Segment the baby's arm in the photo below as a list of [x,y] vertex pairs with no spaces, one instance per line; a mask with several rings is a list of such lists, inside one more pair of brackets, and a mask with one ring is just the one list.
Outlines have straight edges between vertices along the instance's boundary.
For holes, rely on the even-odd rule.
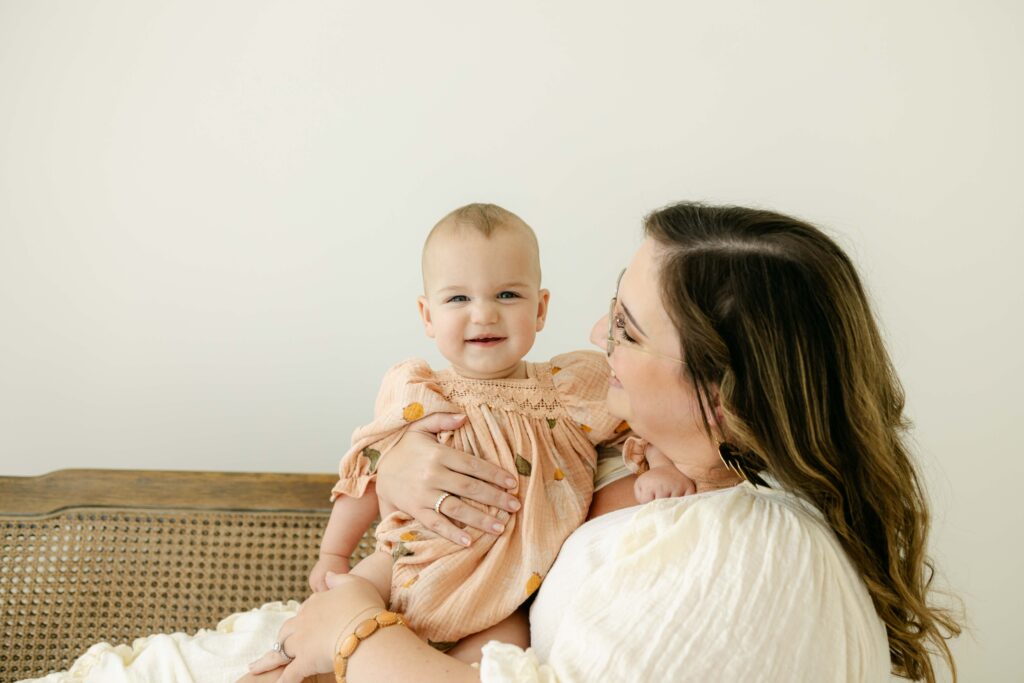
[[355,551],[362,536],[380,512],[374,485],[371,481],[366,487],[363,496],[356,498],[339,494],[334,503],[333,509],[322,539],[319,558],[311,572],[309,579],[311,589],[315,592],[327,590],[325,578],[327,572],[349,573],[349,557]]
[[696,487],[694,482],[677,469],[674,463],[652,445],[648,444],[645,454],[650,470],[638,476],[634,486],[634,492],[638,503],[646,503],[655,499],[688,495],[696,492]]

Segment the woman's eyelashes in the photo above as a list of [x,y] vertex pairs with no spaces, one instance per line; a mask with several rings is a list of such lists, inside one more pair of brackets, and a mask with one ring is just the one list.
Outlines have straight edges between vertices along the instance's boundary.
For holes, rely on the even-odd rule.
[[616,313],[613,320],[614,328],[618,330],[624,340],[630,343],[636,344],[636,339],[629,335],[626,329],[625,320],[622,314]]

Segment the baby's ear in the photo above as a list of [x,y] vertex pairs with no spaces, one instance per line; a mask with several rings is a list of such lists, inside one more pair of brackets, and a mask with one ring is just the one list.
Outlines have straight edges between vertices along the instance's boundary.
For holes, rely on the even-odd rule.
[[548,310],[548,306],[550,297],[550,292],[546,289],[540,289],[538,293],[538,301],[537,322],[536,331],[540,332],[544,327]]
[[423,323],[426,335],[430,338],[434,338],[434,333],[428,299],[424,296],[420,296],[417,300],[419,314]]

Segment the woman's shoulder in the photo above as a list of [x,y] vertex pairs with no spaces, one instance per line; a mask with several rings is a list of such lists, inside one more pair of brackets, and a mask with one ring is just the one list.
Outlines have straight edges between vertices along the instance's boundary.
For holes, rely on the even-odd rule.
[[838,541],[816,508],[796,495],[777,488],[756,487],[748,482],[731,488],[679,498],[661,499],[641,508],[637,514],[636,523],[645,524],[645,517],[651,517],[650,523],[665,528],[678,526],[681,530],[698,532],[706,539],[709,534],[728,536],[733,542],[740,541],[758,546],[782,543],[816,542],[839,549]]
[[696,576],[694,569],[703,566],[727,566],[733,575],[747,577],[763,588],[773,591],[793,592],[795,581],[808,590],[824,590],[824,586],[841,586],[859,601],[868,599],[862,578],[843,548],[838,538],[815,507],[798,496],[783,490],[758,487],[745,483],[728,489],[678,498],[657,500],[640,508],[620,540],[619,553],[647,552],[666,568],[675,567],[679,583],[687,583]]
[[748,481],[721,491],[719,496],[708,496],[709,504],[715,506],[737,523],[750,523],[758,526],[765,525],[784,527],[792,525],[809,533],[819,533],[827,530],[827,526],[821,514],[816,507],[799,496],[777,486],[773,487],[756,486]]
[[[729,641],[724,650],[745,653],[730,660],[745,676],[760,672],[768,680],[784,680],[796,661],[806,668],[804,680],[875,680],[888,667],[888,647],[884,629],[861,576],[820,514],[809,504],[789,492],[743,484],[734,488],[680,498],[656,500],[640,509],[619,536],[617,585],[628,578],[642,586],[652,581],[658,594],[669,598],[669,613],[687,614],[687,630],[672,637],[674,648],[722,649],[724,636]],[[714,667],[696,676],[691,680],[713,679]],[[743,677],[724,676],[733,681]]]

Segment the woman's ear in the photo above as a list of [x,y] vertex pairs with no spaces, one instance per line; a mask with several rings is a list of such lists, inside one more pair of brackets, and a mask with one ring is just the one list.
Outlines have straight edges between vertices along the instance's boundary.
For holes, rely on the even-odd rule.
[[720,399],[720,389],[718,384],[711,384],[706,387],[705,400],[706,416],[709,425],[714,428],[718,428],[719,433],[724,433],[724,426],[725,418]]
[[731,368],[726,367],[718,381],[706,384],[708,415],[709,423],[717,427],[719,434],[724,436],[728,431],[728,418],[722,404],[722,395],[733,393],[735,386],[735,377]]
[[430,313],[429,302],[425,296],[420,296],[417,300],[419,314],[425,330],[426,335],[430,338],[434,338],[435,336]]

